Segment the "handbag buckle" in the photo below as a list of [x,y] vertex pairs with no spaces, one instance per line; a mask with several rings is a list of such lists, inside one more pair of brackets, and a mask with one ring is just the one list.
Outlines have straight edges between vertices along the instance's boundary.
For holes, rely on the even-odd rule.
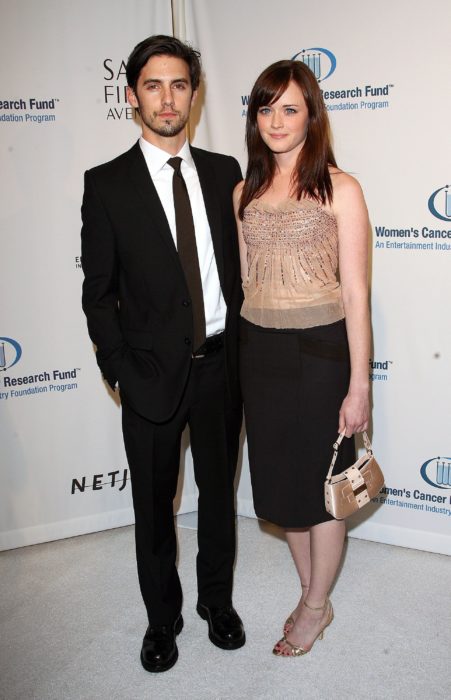
[[366,489],[366,483],[363,477],[358,468],[352,466],[347,469],[344,472],[347,478],[350,482],[353,490],[355,493],[360,487],[364,486]]

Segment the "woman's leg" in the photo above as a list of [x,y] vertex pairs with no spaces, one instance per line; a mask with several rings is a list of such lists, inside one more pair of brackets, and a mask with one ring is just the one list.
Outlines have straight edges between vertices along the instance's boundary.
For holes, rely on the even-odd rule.
[[301,606],[307,595],[310,583],[311,569],[310,546],[310,528],[305,529],[287,530],[285,532],[287,542],[298,573],[301,585],[301,597],[296,607],[287,620],[284,627],[284,634],[287,634],[291,629],[299,613]]
[[[286,637],[288,642],[307,651],[311,648],[315,640],[330,618],[331,613],[330,606],[326,604],[328,593],[336,574],[341,558],[346,527],[344,521],[331,520],[314,526],[310,529],[310,562],[311,566],[310,585],[305,601],[306,605],[300,606],[299,613],[291,630]],[[292,537],[292,544],[296,549],[296,556],[292,555],[297,566],[302,564],[305,548],[302,541],[294,542]],[[276,646],[276,650],[280,653],[290,655],[291,647],[282,640]]]
[[337,572],[341,560],[346,529],[345,520],[331,520],[311,527],[311,562],[312,568],[309,594],[307,603],[313,607],[323,605],[327,597]]
[[310,583],[311,568],[310,557],[310,528],[304,528],[306,529],[288,530],[285,531],[286,539],[292,556],[300,579],[302,588],[308,587]]

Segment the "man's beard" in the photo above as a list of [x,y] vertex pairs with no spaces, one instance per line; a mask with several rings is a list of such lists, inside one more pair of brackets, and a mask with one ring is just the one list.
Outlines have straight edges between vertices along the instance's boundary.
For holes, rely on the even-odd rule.
[[142,115],[141,118],[145,124],[150,130],[159,135],[165,137],[170,137],[175,136],[184,130],[184,129],[188,120],[187,116],[185,119],[180,113],[177,120],[170,120],[164,121],[160,124],[157,123],[158,114],[156,112],[151,119],[143,119]]

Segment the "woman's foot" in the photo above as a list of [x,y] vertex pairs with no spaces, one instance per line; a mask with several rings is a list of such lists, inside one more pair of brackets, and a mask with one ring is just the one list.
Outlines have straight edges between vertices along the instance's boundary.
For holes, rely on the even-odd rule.
[[284,636],[288,635],[292,629],[299,615],[302,608],[304,602],[308,594],[309,585],[302,585],[302,593],[301,597],[297,606],[286,620],[284,624],[283,631]]
[[325,628],[333,621],[333,610],[331,602],[327,598],[323,606],[311,606],[305,601],[304,601],[297,618],[289,634],[277,642],[272,652],[278,656],[300,656],[309,652],[318,638],[322,639]]

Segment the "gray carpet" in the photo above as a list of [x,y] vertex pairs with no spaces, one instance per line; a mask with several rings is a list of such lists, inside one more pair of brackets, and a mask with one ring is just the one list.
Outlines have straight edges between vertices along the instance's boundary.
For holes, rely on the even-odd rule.
[[343,567],[332,595],[336,619],[308,656],[293,659],[275,658],[270,652],[280,633],[282,622],[296,602],[297,583],[286,545],[275,529],[260,525],[255,520],[240,518],[238,531],[239,549],[236,571],[234,602],[246,625],[247,645],[236,652],[221,651],[208,641],[206,623],[195,614],[196,590],[194,573],[196,546],[196,530],[179,527],[180,570],[185,596],[184,613],[185,627],[178,640],[180,659],[171,672],[155,675],[146,673],[139,664],[139,651],[146,624],[135,571],[133,529],[129,527],[3,553],[0,557],[1,600],[0,689],[1,700],[129,700],[150,698],[174,700],[279,699],[301,698],[308,700],[450,698],[451,607],[450,602],[451,567],[448,557],[352,539],[348,540]]

